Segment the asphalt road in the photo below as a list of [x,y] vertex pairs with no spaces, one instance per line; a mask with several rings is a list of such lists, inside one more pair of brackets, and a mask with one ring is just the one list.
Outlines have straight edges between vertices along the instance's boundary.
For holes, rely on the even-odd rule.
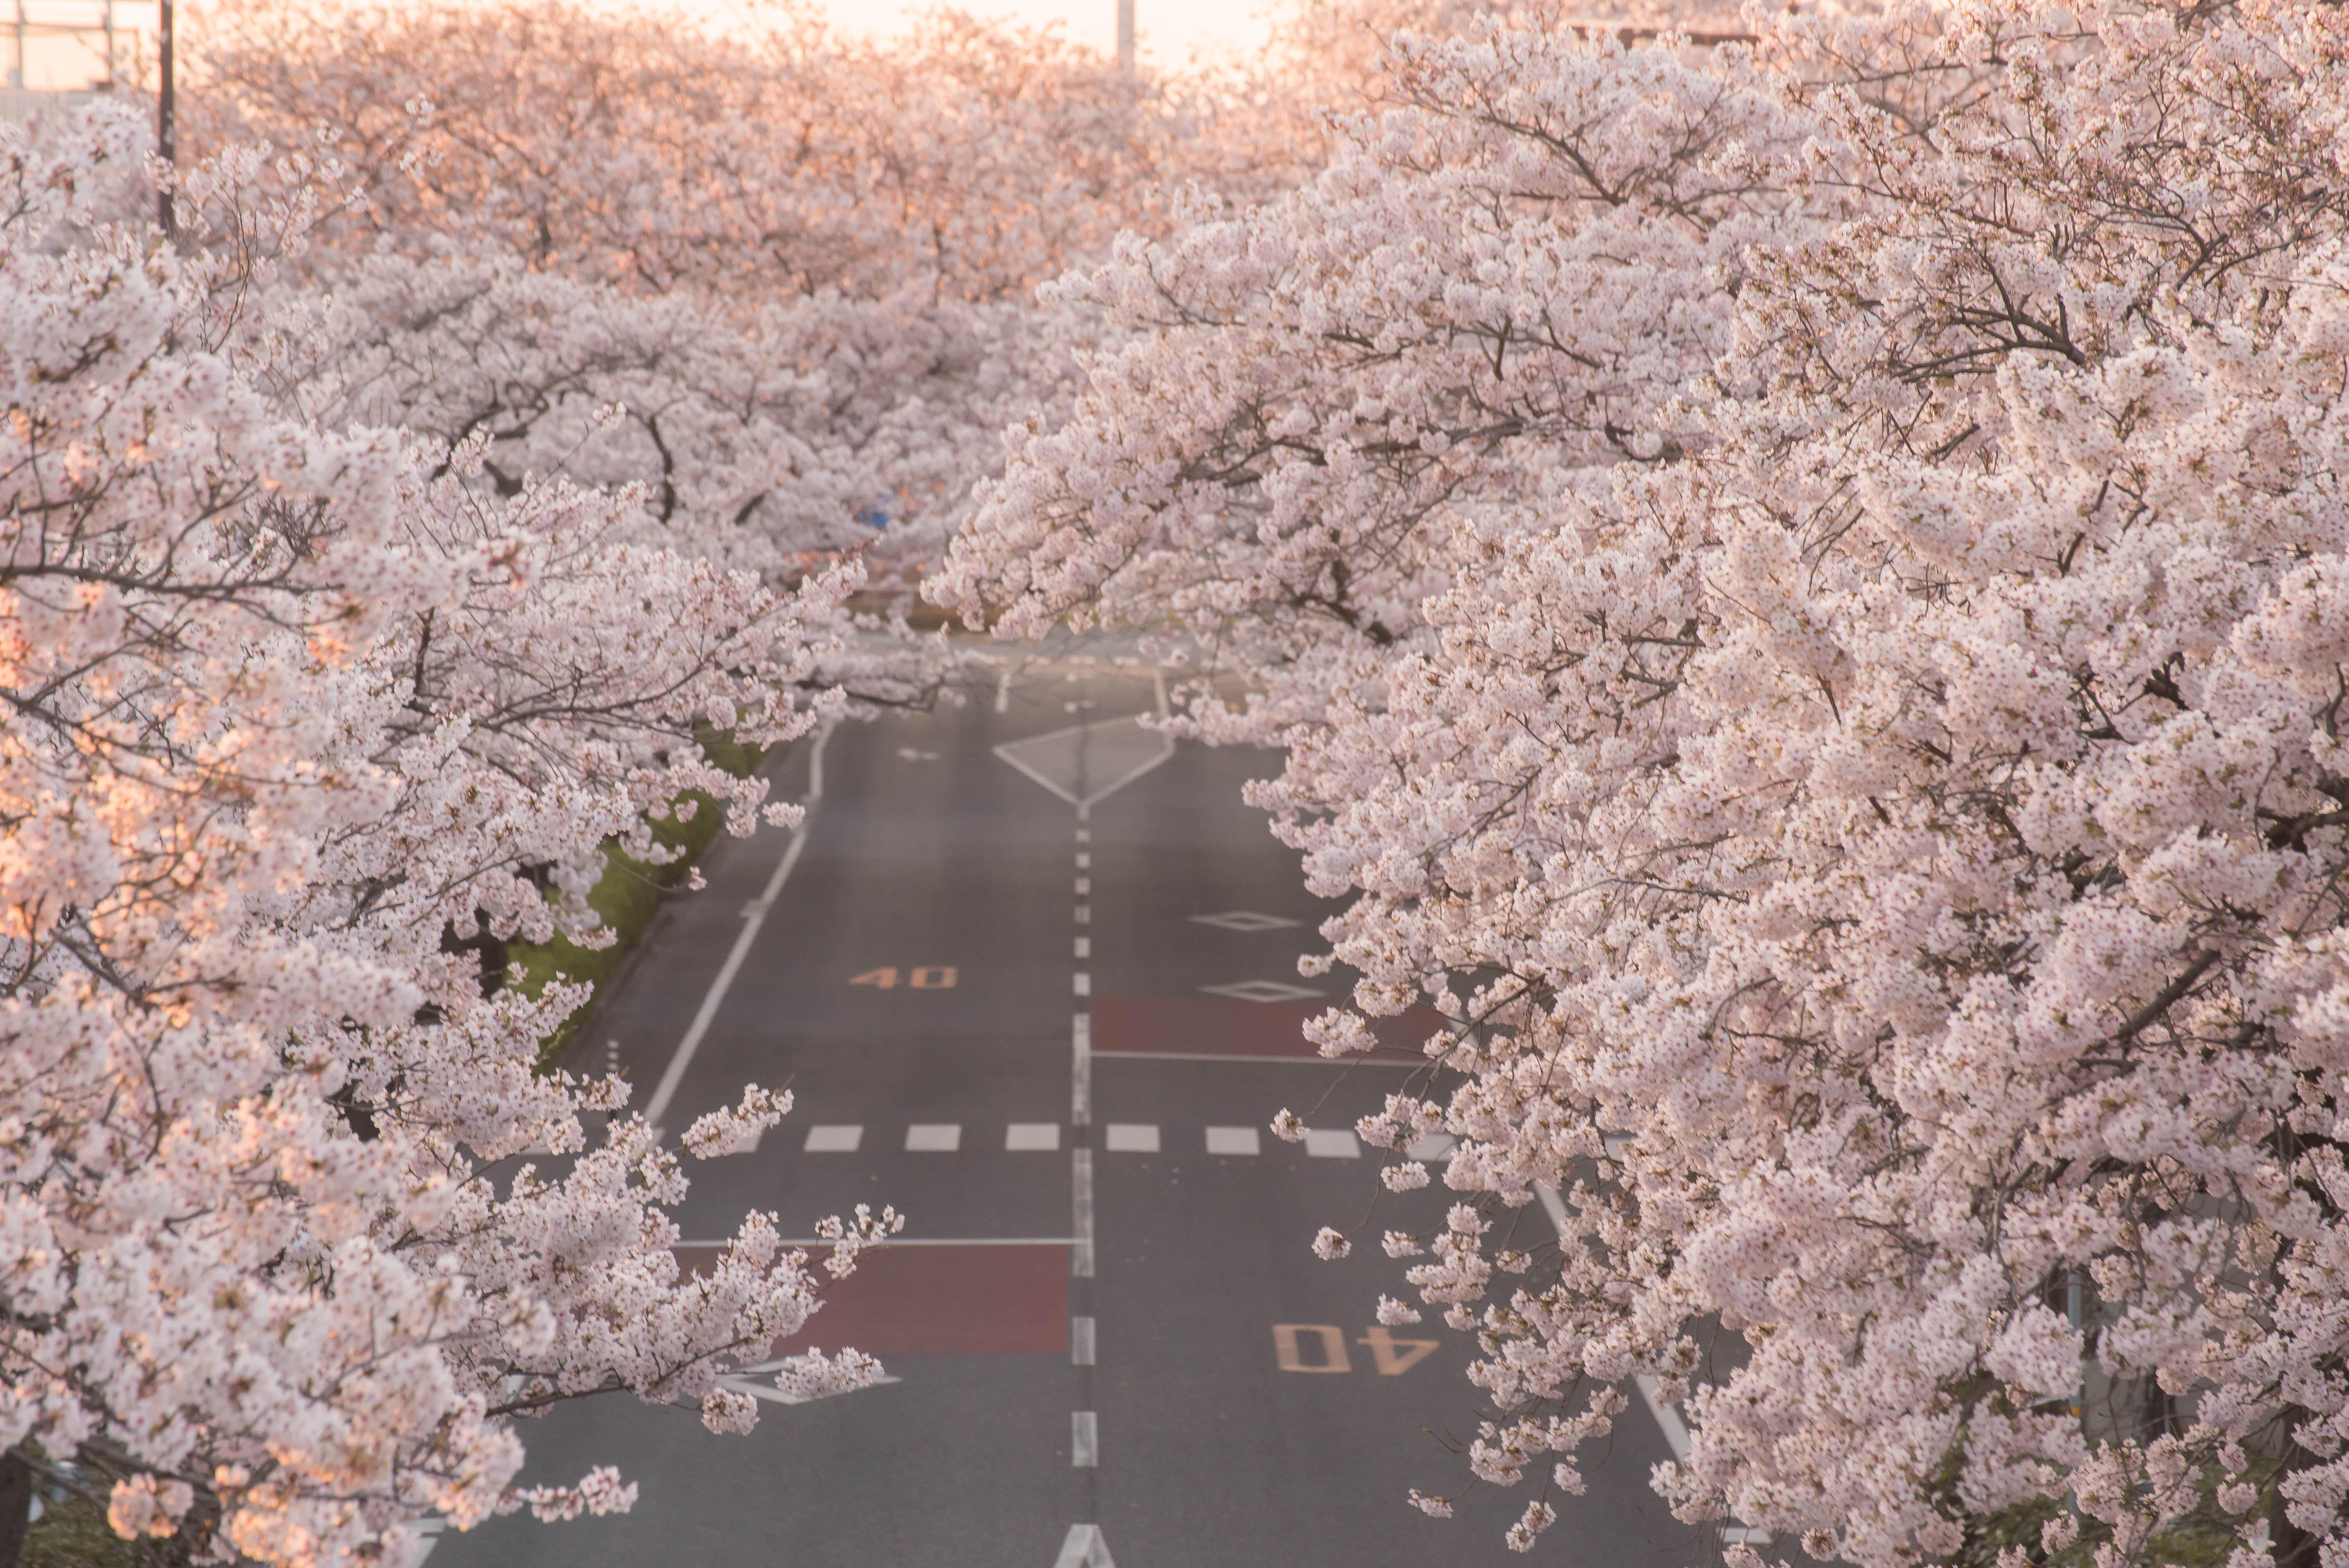
[[[1499,1539],[1537,1486],[1469,1489],[1450,1522],[1410,1507],[1409,1488],[1460,1495],[1480,1408],[1465,1342],[1436,1323],[1374,1332],[1377,1294],[1409,1295],[1373,1239],[1381,1228],[1428,1229],[1447,1194],[1386,1195],[1345,1130],[1402,1080],[1403,1067],[1321,1063],[1295,1038],[1296,1021],[1342,986],[1295,972],[1327,913],[1238,791],[1276,758],[1167,743],[1129,722],[1156,701],[1147,670],[1072,660],[1032,667],[959,709],[838,727],[821,748],[822,787],[786,881],[761,909],[793,836],[778,829],[719,846],[704,892],[675,900],[605,1011],[580,1066],[616,1058],[647,1104],[671,1080],[656,1119],[674,1133],[752,1081],[792,1086],[798,1109],[753,1150],[699,1164],[680,1222],[689,1241],[722,1239],[750,1209],[775,1211],[789,1236],[863,1202],[909,1214],[904,1244],[873,1255],[796,1343],[875,1352],[898,1381],[810,1405],[767,1404],[752,1436],[712,1437],[691,1411],[601,1398],[524,1425],[531,1480],[567,1480],[608,1461],[642,1486],[631,1514],[545,1525],[520,1515],[440,1539],[431,1568],[776,1565],[812,1568],[1383,1568],[1522,1563]],[[1718,1560],[1718,1542],[1672,1521],[1646,1483],[1667,1442],[1637,1400],[1531,1560],[1628,1568]],[[1319,1264],[1308,1248],[1319,1225],[1356,1226],[1379,1203],[1352,1258]],[[818,748],[804,740],[773,766],[779,799],[808,794]],[[1289,1146],[1263,1130],[1287,1106],[1326,1136]],[[715,1008],[709,993],[754,915],[757,926]],[[708,1014],[680,1072],[678,1048]]]

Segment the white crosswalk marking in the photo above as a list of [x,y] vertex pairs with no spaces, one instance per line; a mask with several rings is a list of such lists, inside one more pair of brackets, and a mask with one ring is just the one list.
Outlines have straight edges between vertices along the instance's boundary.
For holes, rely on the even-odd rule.
[[1210,1127],[1206,1130],[1206,1150],[1212,1155],[1240,1156],[1256,1156],[1262,1152],[1258,1130],[1252,1127]]
[[951,1152],[958,1150],[961,1134],[960,1124],[911,1124],[908,1129],[905,1146],[907,1151],[934,1152]]
[[863,1130],[862,1125],[811,1125],[804,1144],[804,1151],[812,1153],[854,1153],[860,1146]]
[[1117,1152],[1158,1152],[1161,1147],[1159,1128],[1154,1124],[1127,1124],[1111,1123],[1105,1129],[1107,1150]]
[[1057,1150],[1060,1146],[1061,1126],[1057,1123],[1013,1123],[1009,1125],[1005,1145],[1007,1151],[1043,1151]]
[[1353,1131],[1341,1130],[1308,1130],[1304,1141],[1308,1156],[1326,1158],[1358,1159],[1361,1152],[1359,1142]]

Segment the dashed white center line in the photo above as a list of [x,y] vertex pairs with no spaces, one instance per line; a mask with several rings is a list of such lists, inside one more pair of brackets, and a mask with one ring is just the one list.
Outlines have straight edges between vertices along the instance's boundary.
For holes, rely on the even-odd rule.
[[1089,1013],[1074,1014],[1072,1023],[1072,1124],[1078,1127],[1090,1126],[1091,1091],[1091,1021]]
[[1159,1128],[1154,1124],[1124,1124],[1112,1123],[1105,1128],[1106,1148],[1112,1152],[1158,1153],[1161,1146]]
[[1212,1155],[1237,1156],[1257,1156],[1262,1151],[1258,1130],[1252,1127],[1210,1127],[1206,1130],[1206,1151]]
[[811,1125],[804,1142],[804,1151],[811,1153],[855,1153],[859,1148],[864,1129],[861,1125],[851,1124]]
[[1087,1410],[1072,1412],[1072,1466],[1078,1468],[1094,1468],[1098,1466],[1098,1434],[1096,1412]]
[[1089,869],[1091,858],[1089,852],[1078,851],[1073,859],[1077,869]]
[[1361,1153],[1359,1142],[1353,1131],[1341,1130],[1308,1130],[1303,1140],[1309,1156],[1322,1158],[1358,1159]]
[[1074,917],[1076,923],[1084,924],[1091,923],[1091,910],[1089,904],[1080,904],[1076,906]]
[[1078,1366],[1091,1366],[1095,1364],[1095,1347],[1096,1331],[1095,1319],[1089,1315],[1071,1316],[1071,1364]]
[[1073,949],[1073,956],[1081,959],[1091,958],[1090,937],[1079,936],[1074,939]]
[[913,1124],[908,1127],[905,1148],[907,1151],[928,1152],[952,1152],[958,1150],[961,1135],[960,1124]]
[[1089,996],[1091,993],[1090,975],[1085,972],[1076,972],[1073,975],[1073,995],[1080,996]]
[[1090,895],[1091,881],[1089,877],[1079,877],[1074,880],[1074,890],[1078,895]]
[[1092,835],[1088,828],[1080,828],[1075,830],[1075,841],[1080,843],[1090,843]]
[[1006,1151],[1054,1151],[1060,1147],[1061,1126],[1057,1123],[1012,1123],[1007,1128]]
[[1072,1232],[1071,1265],[1073,1277],[1091,1278],[1094,1274],[1094,1238],[1092,1150],[1081,1147],[1072,1150]]

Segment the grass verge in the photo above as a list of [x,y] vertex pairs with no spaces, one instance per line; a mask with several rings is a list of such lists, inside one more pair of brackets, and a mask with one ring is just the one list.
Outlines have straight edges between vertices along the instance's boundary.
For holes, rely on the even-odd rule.
[[[540,1045],[538,1069],[549,1073],[652,922],[667,892],[686,882],[693,867],[722,830],[722,812],[709,797],[696,789],[682,798],[698,801],[698,809],[683,823],[667,818],[652,822],[653,837],[663,845],[683,852],[667,864],[648,865],[630,856],[608,841],[604,847],[605,868],[587,900],[617,940],[601,950],[585,948],[559,935],[549,944],[512,943],[509,948],[509,962],[520,972],[509,982],[533,998],[558,978],[592,985],[595,994]],[[748,778],[762,759],[762,750],[715,731],[704,731],[696,738],[711,761],[739,778]]]

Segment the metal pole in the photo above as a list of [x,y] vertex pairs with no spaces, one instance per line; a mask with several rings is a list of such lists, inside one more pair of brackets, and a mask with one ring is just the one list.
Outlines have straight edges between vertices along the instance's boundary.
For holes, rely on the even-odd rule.
[[[173,0],[159,0],[160,88],[158,116],[158,154],[166,166],[175,165],[175,108]],[[175,232],[174,195],[168,188],[159,197],[160,225],[166,236]]]
[[1117,55],[1121,70],[1130,75],[1135,67],[1135,0],[1117,0]]

